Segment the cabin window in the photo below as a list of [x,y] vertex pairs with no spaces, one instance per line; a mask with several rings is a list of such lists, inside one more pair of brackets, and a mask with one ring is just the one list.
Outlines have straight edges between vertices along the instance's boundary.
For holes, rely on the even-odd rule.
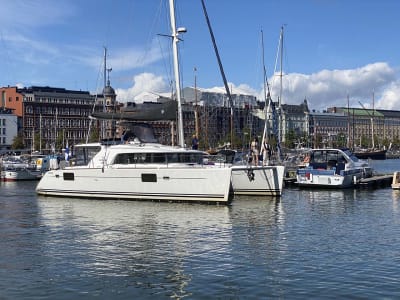
[[175,163],[179,162],[179,158],[178,153],[168,153],[167,156],[167,162],[170,163]]
[[152,161],[155,163],[165,163],[165,154],[161,153],[153,153],[152,157]]
[[313,161],[317,163],[320,163],[325,162],[325,156],[323,152],[321,151],[315,151],[313,155]]
[[165,163],[165,155],[162,153],[123,153],[117,155],[114,161],[114,164],[137,164],[156,163]]
[[327,161],[337,161],[338,154],[336,153],[338,152],[328,152],[327,155]]
[[203,160],[203,155],[200,153],[168,153],[167,156],[167,162],[170,163],[186,163],[197,164],[201,164]]

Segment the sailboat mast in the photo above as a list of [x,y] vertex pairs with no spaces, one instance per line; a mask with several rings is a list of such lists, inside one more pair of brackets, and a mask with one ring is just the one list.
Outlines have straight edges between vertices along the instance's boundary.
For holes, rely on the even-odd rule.
[[[104,93],[106,89],[107,83],[107,49],[108,48],[104,47],[104,66],[103,75],[104,79],[103,92],[103,112],[106,112],[106,99]],[[100,139],[106,138],[105,131],[106,131],[105,126],[105,120],[102,120],[101,123],[101,135]]]
[[281,29],[280,38],[280,89],[279,104],[278,103],[279,111],[279,126],[278,143],[280,143],[282,139],[282,93],[283,87],[282,83],[283,79],[283,32],[284,28],[282,25]]
[[179,70],[178,53],[177,44],[179,41],[178,36],[179,34],[176,29],[175,17],[174,4],[174,0],[169,0],[170,12],[170,18],[172,35],[173,43],[173,52],[174,70],[176,90],[176,94],[178,107],[178,139],[180,147],[184,147],[183,119],[182,113],[181,98],[181,93],[180,95],[181,90],[180,85]]
[[372,140],[372,149],[375,149],[374,134],[374,90],[372,93],[372,111],[371,124]]
[[[269,96],[267,99],[267,78],[265,64],[264,43],[263,32],[261,29],[262,54],[262,58],[263,74],[264,97],[265,103],[264,109],[265,111],[265,121],[263,135],[261,145],[264,145],[265,141],[266,138],[268,143],[268,135],[269,121],[268,117],[269,107],[269,101],[267,107],[267,100],[269,100]],[[268,95],[269,93],[269,87],[268,89]]]
[[197,69],[195,66],[194,71],[194,80],[195,102],[195,132],[196,138],[199,138],[199,124],[198,107],[197,90],[197,77],[196,75]]
[[221,60],[216,43],[209,18],[207,12],[205,5],[204,0],[201,0],[203,10],[211,37],[214,49],[217,59],[219,67],[223,80],[226,92],[228,96],[229,103],[231,108],[230,112],[231,114],[231,145],[232,149],[234,147],[233,142],[233,134],[234,128],[233,121],[233,110],[234,112],[233,102],[231,94],[223,68]]
[[347,95],[347,136],[348,134],[347,139],[347,148],[350,148],[350,118],[349,101],[349,95]]

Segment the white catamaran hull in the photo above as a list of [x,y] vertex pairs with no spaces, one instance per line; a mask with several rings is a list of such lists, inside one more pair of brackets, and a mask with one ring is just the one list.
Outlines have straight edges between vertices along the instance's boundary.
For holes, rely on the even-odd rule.
[[241,195],[258,195],[281,196],[283,187],[283,181],[285,166],[246,166],[234,165],[232,168],[232,185],[234,194]]
[[176,201],[201,201],[225,203],[230,202],[231,172],[230,168],[181,168],[166,167],[166,168],[75,168],[49,171],[43,176],[36,189],[37,193],[43,195],[75,197],[117,199],[157,200]]

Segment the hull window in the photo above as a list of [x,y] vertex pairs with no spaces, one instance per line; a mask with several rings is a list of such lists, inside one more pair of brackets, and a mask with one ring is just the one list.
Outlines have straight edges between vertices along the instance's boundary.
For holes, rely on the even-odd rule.
[[157,175],[155,174],[141,174],[142,180],[142,182],[157,182]]
[[72,180],[73,182],[74,178],[74,173],[65,173],[64,171],[63,175],[63,179],[66,180]]

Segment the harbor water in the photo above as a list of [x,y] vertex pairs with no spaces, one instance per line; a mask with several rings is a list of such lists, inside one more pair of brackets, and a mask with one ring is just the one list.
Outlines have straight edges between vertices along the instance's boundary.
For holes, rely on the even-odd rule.
[[[2,182],[0,188],[0,299],[222,299],[328,299],[347,298],[400,299],[400,192],[390,189],[304,190],[293,187],[285,189],[281,198],[257,197],[235,197],[230,206],[195,204],[126,201],[104,201],[36,196],[34,190],[37,182]],[[372,161],[373,167],[380,173],[389,174],[400,169],[400,160]]]

